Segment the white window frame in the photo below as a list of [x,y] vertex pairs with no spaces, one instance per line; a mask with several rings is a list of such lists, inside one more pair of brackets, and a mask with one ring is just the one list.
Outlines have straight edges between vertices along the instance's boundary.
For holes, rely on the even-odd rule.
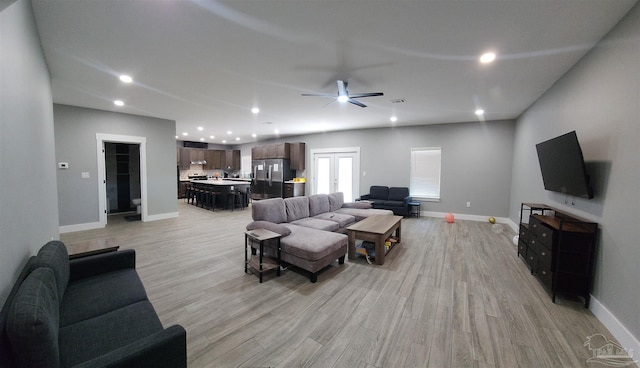
[[411,148],[410,173],[410,193],[412,198],[430,201],[439,201],[441,193],[441,167],[442,151],[441,147],[420,147],[418,148]]

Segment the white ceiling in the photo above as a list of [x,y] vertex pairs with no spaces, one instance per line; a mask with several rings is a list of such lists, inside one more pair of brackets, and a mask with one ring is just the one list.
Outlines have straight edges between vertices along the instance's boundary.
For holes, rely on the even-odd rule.
[[[637,0],[522,0],[516,1],[338,0],[239,0],[233,1],[181,0],[32,0],[36,22],[52,79],[53,101],[58,103],[176,120],[176,133],[182,139],[221,143],[222,138],[233,144],[273,138],[275,128],[281,136],[346,129],[475,121],[474,109],[484,108],[486,120],[516,118],[587,52],[632,7]],[[350,93],[384,92],[384,96],[360,99],[369,107],[362,108],[321,97],[302,97],[300,93],[337,93],[336,79],[348,80]],[[480,64],[476,59],[485,51],[495,51],[499,57],[490,65]],[[128,86],[117,79],[122,72],[135,78]],[[112,105],[115,98],[125,101],[123,108]],[[250,112],[255,105],[262,110],[257,116]],[[396,124],[389,121],[391,115],[398,115]],[[392,103],[391,99],[405,99],[405,103]]]

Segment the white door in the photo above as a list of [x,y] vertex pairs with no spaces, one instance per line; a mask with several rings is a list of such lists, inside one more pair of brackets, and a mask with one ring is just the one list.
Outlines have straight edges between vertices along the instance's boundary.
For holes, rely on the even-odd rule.
[[327,194],[335,192],[343,192],[345,202],[351,202],[359,196],[359,183],[358,179],[359,165],[359,150],[349,149],[343,149],[337,152],[330,150],[325,150],[325,152],[312,152],[314,165],[312,188],[312,194]]

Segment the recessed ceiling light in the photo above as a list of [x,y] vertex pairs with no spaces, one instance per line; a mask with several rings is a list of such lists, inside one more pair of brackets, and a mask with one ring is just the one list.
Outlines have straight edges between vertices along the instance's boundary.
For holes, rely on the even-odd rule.
[[479,116],[483,115],[484,114],[484,110],[482,109],[477,109],[475,112],[476,115]]
[[227,134],[230,135],[232,134],[232,131],[227,131]]
[[205,141],[205,138],[200,138],[200,141]]
[[496,56],[496,54],[492,52],[489,52],[482,54],[479,59],[480,62],[484,64],[493,62],[495,60]]
[[253,107],[251,110],[252,113],[254,114],[258,114],[260,111],[261,110],[257,107]]
[[222,143],[226,143],[226,140],[222,140]]
[[208,138],[212,139],[216,138],[212,135]]
[[119,78],[123,83],[132,83],[133,80],[132,77],[131,77],[127,75],[120,75]]
[[277,129],[275,129],[274,132],[275,134],[279,134],[279,130]]
[[258,137],[257,136],[257,134],[253,133],[252,136],[254,138]]
[[176,139],[180,137],[178,136],[177,134],[175,137]]
[[391,116],[393,117],[390,117],[390,121],[393,122],[395,122],[399,119],[395,116]]
[[188,136],[188,133],[187,132],[183,132],[182,135],[184,136]]
[[124,102],[121,100],[115,100],[114,103],[114,105],[119,106],[124,106]]
[[198,127],[197,128],[198,131],[202,131],[205,129],[201,126],[200,126]]
[[236,137],[235,140],[238,141],[241,139],[238,137]]

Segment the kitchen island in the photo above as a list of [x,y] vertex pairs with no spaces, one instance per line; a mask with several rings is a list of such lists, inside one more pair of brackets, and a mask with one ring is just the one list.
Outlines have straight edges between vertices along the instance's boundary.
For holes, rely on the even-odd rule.
[[243,208],[248,206],[247,202],[250,197],[250,181],[243,181],[220,179],[208,179],[206,180],[191,180],[191,183],[197,186],[211,186],[216,194],[215,197],[215,207],[220,207],[226,209],[232,209],[235,207],[236,193],[241,192],[246,193],[246,195],[239,195],[239,199]]

